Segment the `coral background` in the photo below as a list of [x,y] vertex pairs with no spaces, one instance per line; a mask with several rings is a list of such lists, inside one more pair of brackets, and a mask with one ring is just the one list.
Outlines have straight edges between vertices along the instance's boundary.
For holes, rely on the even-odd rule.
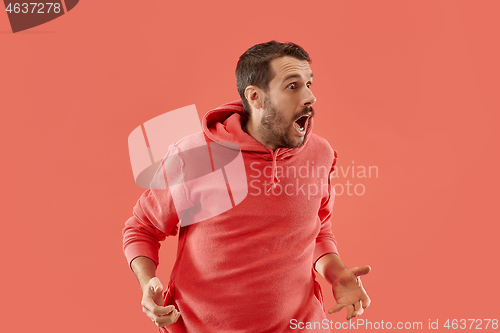
[[[332,221],[343,261],[350,267],[370,264],[374,270],[362,280],[373,302],[362,318],[375,322],[423,322],[439,320],[440,329],[447,319],[499,319],[498,306],[499,204],[499,125],[500,58],[498,1],[435,0],[415,1],[392,0],[253,2],[217,1],[152,1],[146,2],[81,0],[70,13],[36,28],[13,34],[5,12],[0,12],[0,109],[2,117],[2,220],[0,238],[2,296],[0,332],[154,332],[158,330],[141,311],[139,285],[123,257],[121,231],[143,189],[134,184],[126,139],[133,129],[155,116],[195,103],[200,117],[211,109],[238,98],[234,75],[237,59],[249,46],[273,39],[298,43],[310,53],[313,62],[316,121],[314,131],[328,140],[339,156],[339,166],[378,166],[378,177],[347,179],[365,185],[365,195],[338,195]],[[176,239],[172,237],[163,243],[158,276],[166,282],[175,257]],[[327,309],[335,304],[327,283],[320,277]],[[344,313],[326,316],[335,322],[345,321]]]

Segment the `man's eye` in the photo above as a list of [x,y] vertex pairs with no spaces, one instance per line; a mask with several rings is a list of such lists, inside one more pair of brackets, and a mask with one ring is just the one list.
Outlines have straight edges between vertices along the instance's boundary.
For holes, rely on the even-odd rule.
[[310,82],[309,84],[308,82],[307,87],[310,88],[312,84]]
[[292,83],[288,85],[288,88],[295,89],[296,85],[295,83]]

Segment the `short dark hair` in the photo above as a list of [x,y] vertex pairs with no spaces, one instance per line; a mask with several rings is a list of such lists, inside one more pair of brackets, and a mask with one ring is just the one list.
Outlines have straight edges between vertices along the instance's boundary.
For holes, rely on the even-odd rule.
[[274,77],[275,73],[271,73],[270,61],[285,56],[290,56],[300,60],[305,60],[311,62],[309,55],[301,46],[291,42],[281,43],[273,40],[268,42],[255,45],[248,49],[245,53],[240,56],[235,72],[238,92],[241,98],[246,115],[249,117],[251,113],[251,108],[245,96],[245,90],[247,86],[254,85],[267,92],[269,87],[269,83]]

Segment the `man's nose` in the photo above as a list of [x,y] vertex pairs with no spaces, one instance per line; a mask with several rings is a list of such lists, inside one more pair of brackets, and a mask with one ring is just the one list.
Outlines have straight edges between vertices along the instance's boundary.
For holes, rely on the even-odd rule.
[[305,91],[306,91],[305,94],[303,102],[303,106],[311,106],[316,102],[316,98],[312,92],[310,88],[306,88]]

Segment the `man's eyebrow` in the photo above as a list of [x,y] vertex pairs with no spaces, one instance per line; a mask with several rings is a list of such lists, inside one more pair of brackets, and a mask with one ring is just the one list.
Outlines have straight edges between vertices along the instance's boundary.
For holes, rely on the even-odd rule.
[[[283,83],[284,82],[292,78],[301,78],[301,75],[297,74],[291,74],[287,76],[283,79]],[[311,71],[310,76],[311,79],[313,77],[313,73]]]

